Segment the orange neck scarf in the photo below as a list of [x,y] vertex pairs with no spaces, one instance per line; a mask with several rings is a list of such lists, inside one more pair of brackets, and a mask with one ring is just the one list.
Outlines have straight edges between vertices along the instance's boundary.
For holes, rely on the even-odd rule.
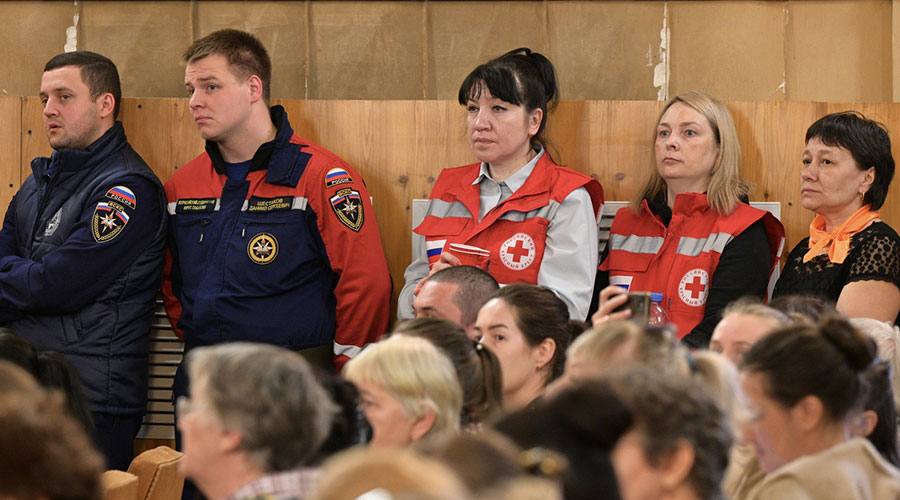
[[847,256],[850,244],[850,240],[853,235],[866,227],[880,216],[878,212],[870,210],[870,205],[865,205],[855,212],[831,233],[825,231],[825,220],[823,216],[817,215],[810,224],[809,251],[803,256],[803,263],[807,262],[815,257],[825,250],[830,261],[837,264],[843,263]]

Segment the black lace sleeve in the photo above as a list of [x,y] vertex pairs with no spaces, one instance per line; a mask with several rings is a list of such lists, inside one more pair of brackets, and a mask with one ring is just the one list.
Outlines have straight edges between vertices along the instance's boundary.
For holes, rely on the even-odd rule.
[[888,225],[881,223],[877,223],[869,227],[873,230],[867,232],[851,250],[852,258],[846,267],[845,284],[850,282],[870,280],[892,282],[900,288],[900,237]]

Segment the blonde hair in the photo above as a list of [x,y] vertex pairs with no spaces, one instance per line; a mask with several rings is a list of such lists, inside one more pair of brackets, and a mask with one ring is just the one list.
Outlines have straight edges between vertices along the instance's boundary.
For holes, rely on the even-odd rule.
[[739,374],[736,366],[719,353],[707,350],[701,350],[692,354],[693,360],[693,378],[708,388],[710,393],[719,403],[730,423],[733,431],[736,435],[740,432],[741,425],[749,419],[751,415],[739,383]]
[[454,367],[449,358],[425,338],[397,335],[370,346],[346,364],[343,374],[348,381],[355,383],[369,383],[384,389],[398,399],[407,415],[416,418],[422,418],[427,408],[435,413],[435,421],[422,440],[426,442],[434,440],[459,429],[459,417],[462,406],[462,390]]
[[686,374],[689,369],[683,350],[665,330],[647,330],[630,321],[618,321],[599,325],[579,335],[572,343],[566,352],[569,357],[580,357],[601,364],[608,364],[610,356],[618,349],[631,342],[634,346],[632,362],[653,367],[669,373]]
[[[730,214],[734,208],[750,191],[751,185],[739,178],[742,159],[741,150],[732,116],[726,107],[720,102],[708,95],[696,92],[690,92],[675,97],[668,101],[661,111],[656,123],[658,125],[663,116],[670,107],[677,103],[685,104],[705,117],[713,130],[718,149],[718,153],[712,170],[707,192],[709,203],[713,210],[721,214]],[[657,163],[654,148],[649,176],[631,203],[631,208],[640,214],[643,199],[653,199],[661,193],[665,193],[667,186],[657,169]],[[654,141],[657,132],[654,127]]]
[[369,495],[375,498],[386,498],[432,500],[464,500],[470,498],[463,484],[446,465],[408,449],[367,447],[354,449],[339,454],[327,461],[324,466],[313,497],[314,500],[351,500],[367,497],[366,492],[383,491],[384,495]]

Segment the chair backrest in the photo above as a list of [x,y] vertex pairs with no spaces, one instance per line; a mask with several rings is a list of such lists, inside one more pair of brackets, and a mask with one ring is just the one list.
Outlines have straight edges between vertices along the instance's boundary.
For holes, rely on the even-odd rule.
[[138,477],[137,500],[180,500],[184,481],[184,476],[180,470],[179,465],[183,458],[183,454],[167,446],[161,446],[145,451],[133,459],[128,471]]
[[101,477],[101,482],[103,493],[103,500],[138,500],[137,496],[138,488],[138,480],[137,476],[131,473],[118,470],[108,470],[103,473]]

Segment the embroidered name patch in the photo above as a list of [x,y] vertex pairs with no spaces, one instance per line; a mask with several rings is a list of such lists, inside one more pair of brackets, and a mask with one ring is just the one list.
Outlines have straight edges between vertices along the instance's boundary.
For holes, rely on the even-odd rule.
[[198,199],[177,199],[175,211],[177,213],[203,213],[215,211],[217,200],[216,198],[202,198]]
[[248,244],[247,249],[247,253],[250,259],[255,263],[259,265],[265,265],[274,261],[278,253],[278,243],[276,238],[270,233],[263,232],[255,235]]
[[108,190],[105,196],[110,199],[133,210],[136,208],[136,198],[132,190],[124,186],[115,186]]
[[336,194],[329,199],[331,205],[339,221],[351,230],[358,232],[363,224],[364,217],[363,208],[359,192],[349,188],[344,188],[336,192]]
[[329,188],[340,184],[353,182],[353,180],[347,171],[341,168],[333,168],[326,173],[325,180],[325,187]]
[[125,212],[125,208],[115,202],[100,202],[95,208],[91,222],[91,226],[93,238],[99,243],[109,241],[113,239],[120,234],[129,220],[129,216]]
[[248,212],[268,212],[286,210],[291,210],[293,203],[293,197],[287,196],[272,198],[262,198],[253,196],[249,199],[247,209]]

